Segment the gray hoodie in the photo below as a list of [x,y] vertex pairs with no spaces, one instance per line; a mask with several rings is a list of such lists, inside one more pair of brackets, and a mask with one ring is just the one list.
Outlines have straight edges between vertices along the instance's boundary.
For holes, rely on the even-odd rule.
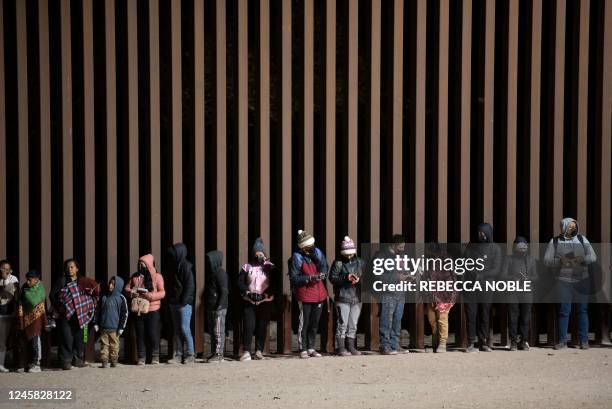
[[[556,269],[559,273],[558,280],[575,283],[582,280],[588,278],[588,265],[595,262],[597,258],[594,250],[585,236],[580,235],[579,230],[579,226],[576,220],[572,218],[565,218],[560,221],[561,234],[549,241],[544,257],[544,262],[546,266]],[[562,256],[570,259],[582,257],[584,262],[569,266],[563,266],[561,262]],[[576,230],[577,234],[568,239],[565,235],[571,222],[576,223]]]

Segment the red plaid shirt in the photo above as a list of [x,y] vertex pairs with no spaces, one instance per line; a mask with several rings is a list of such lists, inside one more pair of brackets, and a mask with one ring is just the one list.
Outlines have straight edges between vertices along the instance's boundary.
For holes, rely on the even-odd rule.
[[92,296],[82,293],[79,289],[76,280],[67,284],[62,290],[60,294],[60,299],[65,308],[65,317],[68,321],[76,312],[80,328],[83,327],[89,323],[93,319],[95,312],[95,301]]

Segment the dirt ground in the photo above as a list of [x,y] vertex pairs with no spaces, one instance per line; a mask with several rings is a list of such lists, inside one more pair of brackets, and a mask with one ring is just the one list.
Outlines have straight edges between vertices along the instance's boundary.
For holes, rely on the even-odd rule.
[[288,407],[347,408],[391,408],[400,407],[433,408],[612,408],[612,349],[592,348],[587,351],[572,349],[560,351],[544,348],[533,348],[527,352],[512,352],[500,350],[489,353],[464,354],[458,351],[444,354],[415,353],[393,356],[370,355],[344,358],[330,356],[306,359],[274,357],[261,361],[242,362],[230,361],[212,364],[198,363],[189,366],[164,364],[141,367],[128,365],[107,369],[93,367],[64,371],[46,370],[39,374],[11,373],[0,376],[3,394],[9,388],[73,388],[76,393],[76,404],[43,403],[3,403],[0,407],[18,408],[23,407],[134,408],[180,408],[203,407],[226,408],[284,408]]

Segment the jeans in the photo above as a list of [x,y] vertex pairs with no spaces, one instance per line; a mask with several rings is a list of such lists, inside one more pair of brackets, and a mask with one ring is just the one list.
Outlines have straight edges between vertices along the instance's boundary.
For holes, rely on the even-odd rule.
[[[476,340],[476,336],[478,333],[478,339],[481,345],[486,345],[489,337],[489,321],[491,305],[490,303],[474,303],[470,302],[465,304],[467,319],[468,344],[474,344]],[[478,322],[476,321],[478,316]]]
[[146,314],[136,315],[135,320],[136,326],[137,340],[138,360],[144,360],[147,356],[148,351],[152,360],[159,360],[160,335],[159,326],[160,315],[158,310],[150,312]]
[[40,366],[41,361],[42,357],[42,353],[41,336],[37,335],[28,340],[22,333],[20,343],[21,341],[19,355],[20,361],[19,368],[25,368],[25,363],[29,363],[29,367],[36,366]]
[[83,328],[80,328],[76,315],[73,315],[71,319],[67,320],[63,318],[57,320],[57,328],[61,336],[61,342],[59,352],[61,361],[65,364],[71,364],[74,358],[77,363],[83,362],[84,358],[84,352],[85,348],[84,341],[84,333]]
[[225,323],[227,311],[227,308],[223,309],[217,310],[207,310],[209,331],[208,331],[211,336],[211,353],[217,355],[223,355],[225,348]]
[[403,299],[399,299],[392,297],[383,296],[381,299],[381,309],[379,325],[380,341],[380,346],[381,350],[388,349],[398,351],[400,346],[401,323],[404,309],[404,303]]
[[299,317],[298,338],[298,350],[301,351],[315,349],[315,342],[323,306],[323,302],[316,303],[298,302],[300,313]]
[[244,351],[250,351],[252,342],[253,334],[255,337],[256,351],[263,351],[269,323],[271,311],[270,310],[270,302],[265,302],[258,305],[251,304],[250,302],[244,302],[244,332],[243,345]]
[[118,362],[120,344],[119,340],[119,336],[116,330],[102,330],[100,336],[101,349],[100,350],[100,358],[103,363],[109,362],[109,357],[111,362]]
[[351,338],[355,338],[356,336],[358,320],[361,312],[362,304],[360,303],[352,303],[336,302],[337,318],[337,324],[336,337],[339,343],[342,339],[342,345],[336,345],[337,348],[345,346],[343,341],[346,337]]
[[572,308],[572,302],[576,308],[579,330],[579,336],[580,342],[588,342],[589,321],[588,316],[588,298],[587,294],[584,290],[589,284],[588,279],[577,283],[572,283],[561,280],[558,280],[557,287],[558,295],[559,299],[565,301],[560,303],[559,316],[559,343],[567,343],[567,334],[570,315]]
[[175,357],[190,357],[194,356],[194,343],[190,325],[192,313],[192,307],[189,303],[185,305],[170,305],[173,326],[174,328],[174,341]]
[[4,366],[5,362],[6,352],[6,344],[13,325],[14,320],[14,316],[9,315],[5,316],[0,316],[0,367]]
[[513,303],[508,305],[509,313],[509,333],[511,341],[518,343],[518,333],[521,337],[521,341],[528,341],[529,331],[531,316],[532,303]]

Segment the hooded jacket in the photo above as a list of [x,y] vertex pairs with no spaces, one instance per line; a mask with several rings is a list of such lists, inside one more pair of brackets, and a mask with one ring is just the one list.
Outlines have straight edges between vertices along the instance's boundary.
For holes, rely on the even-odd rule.
[[212,251],[206,254],[206,261],[208,269],[206,276],[206,283],[205,298],[206,308],[217,311],[228,308],[228,296],[229,292],[228,283],[228,277],[226,272],[222,267],[223,257],[223,253],[219,251]]
[[[307,254],[301,250],[296,250],[289,261],[289,277],[295,293],[297,300],[301,302],[307,302],[318,303],[324,301],[327,297],[327,290],[324,282],[328,272],[328,266],[326,258],[324,254],[320,249],[315,247],[312,254]],[[309,276],[319,275],[317,274],[324,274],[323,279],[316,281],[309,281]]]
[[466,280],[476,281],[477,280],[484,280],[499,279],[499,275],[501,271],[503,261],[500,247],[494,242],[493,235],[493,227],[488,223],[483,223],[478,226],[478,233],[485,233],[486,238],[484,241],[480,239],[480,234],[478,243],[470,243],[466,250],[466,256],[474,259],[479,258],[483,259],[484,268],[482,271],[474,270],[466,272],[464,276]]
[[538,277],[536,263],[533,257],[529,253],[523,254],[517,251],[517,243],[527,243],[526,239],[520,236],[519,236],[514,240],[513,254],[506,258],[502,271],[506,274],[507,280],[516,281],[535,281]]
[[175,305],[184,305],[193,304],[194,300],[195,286],[193,272],[193,264],[187,260],[187,247],[182,243],[178,243],[168,248],[168,253],[174,259],[174,264],[169,274],[169,278],[167,284],[166,297],[169,303]]
[[[343,257],[333,261],[329,276],[329,280],[332,284],[334,288],[334,300],[338,302],[355,304],[361,302],[361,280],[365,267],[365,262],[355,255],[349,259]],[[353,284],[347,277],[351,274],[361,279],[357,284]]]
[[122,292],[124,286],[124,282],[122,278],[114,275],[109,281],[115,280],[115,286],[110,294],[103,296],[98,306],[98,311],[94,322],[103,330],[112,330],[116,331],[125,329],[128,316],[128,310],[127,301]]
[[0,316],[12,316],[15,311],[15,297],[17,292],[18,286],[18,278],[10,273],[6,279],[0,279]]
[[[595,262],[597,258],[596,254],[587,238],[579,233],[579,223],[574,218],[565,218],[560,221],[561,234],[550,240],[545,251],[544,260],[545,265],[558,271],[558,279],[567,282],[577,282],[582,280],[588,278],[588,265]],[[584,262],[571,266],[562,266],[561,257],[575,258],[582,257]],[[576,235],[569,238],[564,237],[567,231],[569,226],[573,221],[576,225]]]
[[[163,278],[161,274],[156,271],[154,264],[154,257],[149,254],[142,257],[138,260],[143,262],[146,266],[151,278],[153,288],[144,296],[149,302],[149,312],[158,311],[161,305],[161,301],[166,295]],[[145,288],[145,276],[139,272],[135,272],[132,276],[124,289],[125,293],[131,296],[132,289],[141,288]]]
[[273,263],[266,259],[263,263],[258,262],[255,256],[256,252],[261,252],[265,253],[265,249],[262,238],[258,238],[254,244],[251,253],[253,261],[252,263],[248,263],[243,265],[239,273],[238,280],[238,286],[240,291],[243,296],[248,293],[262,294],[260,295],[266,294],[270,286],[270,274],[275,268]]

